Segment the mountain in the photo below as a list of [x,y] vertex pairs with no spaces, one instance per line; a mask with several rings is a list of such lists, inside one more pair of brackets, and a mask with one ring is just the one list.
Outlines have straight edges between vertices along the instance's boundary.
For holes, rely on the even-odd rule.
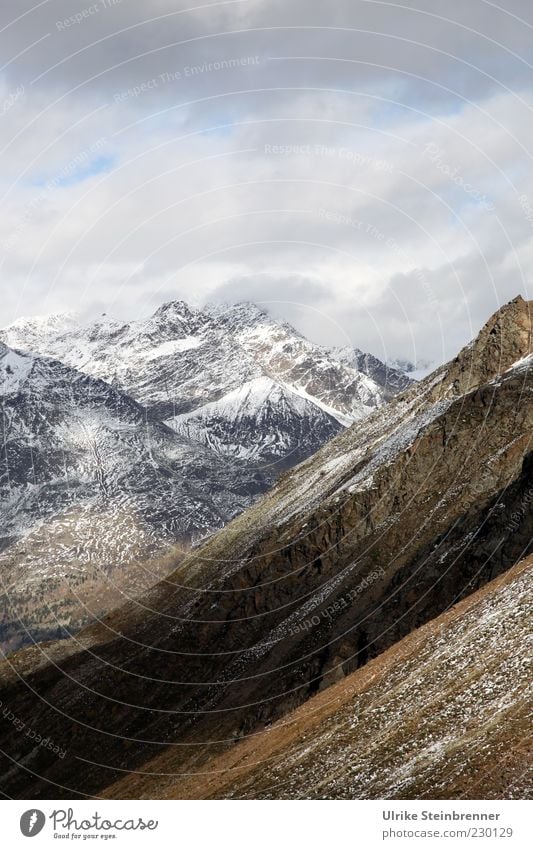
[[[11,347],[55,358],[79,370],[118,386],[148,409],[151,418],[169,420],[224,398],[230,393],[259,378],[269,378],[289,392],[304,398],[344,426],[365,416],[383,403],[389,391],[356,366],[343,363],[330,351],[307,340],[287,323],[278,321],[254,304],[209,305],[202,310],[193,308],[180,300],[162,305],[150,318],[126,323],[106,319],[84,326],[78,325],[72,317],[53,316],[49,319],[21,320],[0,331],[0,339]],[[373,359],[384,370],[386,366]]]
[[[386,401],[391,400],[394,396],[408,388],[413,382],[407,371],[408,366],[400,368],[390,364],[386,364],[371,354],[365,353],[356,348],[348,347],[332,348],[332,355],[341,363],[366,375],[381,388],[383,397]],[[414,372],[414,365],[410,370]]]
[[381,386],[365,373],[352,365],[340,362],[331,350],[314,344],[305,338],[286,322],[279,322],[253,304],[245,303],[232,306],[208,306],[206,310],[231,338],[236,339],[249,357],[269,377],[284,384],[338,419],[342,424],[347,425],[366,416],[384,402],[385,396]]
[[[296,468],[283,474],[273,488],[259,501],[182,560],[164,582],[80,632],[77,638],[24,649],[0,667],[0,697],[23,722],[45,730],[69,755],[62,760],[13,732],[5,717],[0,727],[4,792],[20,798],[98,795],[135,769],[135,795],[151,797],[172,784],[178,796],[175,775],[198,773],[243,737],[254,734],[361,667],[531,554],[533,534],[531,501],[533,412],[532,303],[518,298],[498,310],[475,339],[456,358],[386,405],[341,433]],[[518,715],[524,706],[521,690],[510,697]],[[400,756],[401,739],[392,745],[394,756]],[[511,729],[508,745],[517,743]],[[480,691],[480,709],[487,697]],[[524,794],[521,784],[512,793]]]
[[287,470],[310,455],[310,445],[317,449],[341,430],[337,420],[305,398],[297,395],[285,386],[265,376],[248,382],[230,392],[219,400],[202,406],[195,411],[177,416],[169,422],[175,431],[184,435],[191,440],[208,446],[224,456],[235,457],[258,464],[264,471]]
[[[530,637],[530,607],[533,561],[531,557],[408,636],[357,671],[313,698],[283,719],[208,762],[201,775],[182,779],[161,777],[154,779],[152,789],[163,798],[302,799],[438,799],[519,798],[531,795],[528,742],[530,728],[527,696],[531,686],[531,665],[522,652]],[[142,779],[133,775],[124,777],[104,793],[109,798],[134,798]]]
[[208,448],[194,443],[162,424],[148,421],[146,410],[118,389],[53,360],[13,351],[0,343],[0,437],[3,448],[0,460],[0,572],[2,576],[2,615],[0,633],[5,650],[46,633],[60,633],[63,626],[75,628],[164,576],[164,557],[157,568],[143,569],[142,562],[164,554],[171,543],[187,550],[192,544],[242,511],[272,481],[246,465],[222,457]]
[[21,330],[19,321],[4,329],[0,336],[5,343],[15,348],[53,357],[79,370],[119,387],[148,409],[151,418],[159,419],[188,410],[220,396],[240,383],[261,375],[260,371],[244,359],[241,349],[234,340],[221,333],[206,316],[180,302],[172,302],[161,307],[147,320],[122,323],[105,318],[86,326],[65,320],[62,327],[56,316],[51,319],[53,327],[58,325],[62,328],[57,335],[50,331],[47,320],[23,321]]
[[29,318],[21,317],[6,327],[0,330],[0,341],[7,346],[20,350],[32,353],[45,353],[46,349],[53,347],[57,340],[75,329],[79,325],[76,316],[70,313],[65,313]]

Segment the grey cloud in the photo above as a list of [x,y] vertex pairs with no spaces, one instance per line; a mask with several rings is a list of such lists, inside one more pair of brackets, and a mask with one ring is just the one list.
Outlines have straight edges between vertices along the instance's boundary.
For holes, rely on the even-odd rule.
[[[142,4],[126,1],[100,0],[73,5],[65,0],[52,0],[13,23],[1,34],[13,56],[41,37],[49,36],[11,65],[10,76],[24,75],[27,80],[43,73],[43,86],[78,85],[97,75],[94,85],[106,93],[169,70],[240,55],[333,57],[347,62],[318,62],[267,63],[257,78],[263,82],[359,88],[391,82],[404,103],[411,92],[432,102],[453,96],[416,78],[424,76],[474,98],[529,71],[520,58],[531,57],[529,29],[507,13],[478,0],[468,3],[453,0],[440,10],[431,0],[422,0],[409,9],[409,3],[356,3],[346,0],[334,0],[326,5],[318,0],[296,0],[292,2],[241,2],[218,5],[189,1],[180,10],[172,0]],[[202,90],[206,78],[201,74],[187,80],[188,91]],[[514,3],[514,13],[533,21],[529,3]],[[0,21],[5,27],[16,15],[5,7]],[[92,9],[99,10],[66,27],[63,23]],[[28,12],[30,3],[23,3],[20,8]],[[397,70],[378,69],[378,64]]]
[[[9,63],[1,77],[0,120],[3,152],[0,156],[0,256],[5,322],[24,312],[79,308],[85,314],[108,310],[133,318],[171,297],[185,297],[198,304],[211,298],[265,301],[319,341],[335,343],[339,335],[380,355],[438,360],[465,342],[497,304],[530,287],[532,227],[526,210],[533,205],[529,131],[532,83],[530,38],[533,14],[530,3],[508,0],[504,10],[478,0],[436,6],[432,0],[396,3],[306,0],[226,3],[214,6],[188,0],[185,14],[171,1],[110,3],[84,15],[92,3],[51,0],[30,12],[32,3],[22,0],[14,10],[4,3],[0,17],[0,45]],[[69,185],[46,185],[101,137],[109,169],[93,157],[84,176],[75,171]],[[77,14],[81,19],[67,26],[60,23]]]
[[[331,291],[325,283],[301,274],[276,274],[270,270],[262,274],[248,275],[228,280],[210,294],[209,300],[216,303],[235,303],[243,301],[253,301],[275,316],[288,321],[305,333],[310,333],[317,339],[317,327],[322,316],[320,306],[329,305],[331,298]],[[328,329],[331,336],[335,328],[331,325]]]

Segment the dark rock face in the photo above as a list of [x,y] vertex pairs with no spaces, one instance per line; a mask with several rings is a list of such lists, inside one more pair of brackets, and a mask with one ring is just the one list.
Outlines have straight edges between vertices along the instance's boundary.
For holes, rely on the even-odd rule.
[[[73,641],[22,652],[2,668],[0,698],[16,714],[70,748],[64,761],[14,736],[4,721],[0,745],[6,753],[4,793],[29,798],[98,794],[127,770],[139,768],[168,749],[174,771],[195,771],[221,744],[206,743],[239,737],[280,716],[367,661],[530,552],[533,524],[531,489],[533,417],[531,358],[509,367],[532,352],[526,318],[532,305],[517,300],[487,325],[471,348],[387,407],[347,431],[282,479],[263,499],[181,563],[171,577],[134,604],[123,607]],[[507,341],[499,357],[493,352],[494,326],[516,327],[518,338]],[[80,776],[76,755],[87,764]]]
[[529,302],[518,296],[491,317],[475,340],[463,349],[458,356],[449,366],[448,377],[456,393],[464,393],[502,373],[521,358],[528,356],[532,352],[533,342],[532,324],[533,316],[533,302]]

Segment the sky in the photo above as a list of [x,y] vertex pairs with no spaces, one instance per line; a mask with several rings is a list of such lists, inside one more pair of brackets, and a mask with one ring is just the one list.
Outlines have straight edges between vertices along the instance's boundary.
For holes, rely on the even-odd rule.
[[444,4],[428,0],[227,0],[220,2],[153,0],[39,0],[0,1],[0,326],[23,316],[72,311],[87,319],[105,314],[129,320],[146,316],[165,300],[182,299],[191,303],[256,301],[321,344],[354,345],[383,358],[435,364],[452,358],[498,307],[518,294],[532,298],[533,220],[532,120],[533,102],[533,4],[527,0],[451,0]]

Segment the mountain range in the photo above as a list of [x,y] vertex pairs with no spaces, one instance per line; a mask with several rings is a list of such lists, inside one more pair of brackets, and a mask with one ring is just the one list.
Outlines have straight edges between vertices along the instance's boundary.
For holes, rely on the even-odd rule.
[[309,342],[291,327],[249,303],[193,309],[181,301],[162,305],[150,318],[123,324],[106,318],[84,325],[71,315],[19,320],[0,331],[0,382],[2,457],[0,464],[0,572],[3,582],[0,642],[7,651],[38,638],[65,635],[157,582],[167,573],[167,552],[186,551],[244,510],[273,484],[278,475],[304,460],[350,423],[363,418],[412,381],[401,372],[369,357],[359,364],[357,350],[352,360]]
[[[4,792],[18,798],[82,797],[143,798],[231,797],[416,798],[481,798],[486,791],[520,799],[528,794],[525,742],[528,705],[527,602],[532,549],[533,303],[518,297],[492,316],[474,340],[451,361],[340,432],[292,470],[284,471],[263,497],[188,554],[177,552],[164,580],[68,639],[24,648],[0,666],[0,698],[22,722],[40,728],[69,754],[62,759],[14,732],[5,717],[0,727]],[[490,779],[491,753],[498,776]]]

